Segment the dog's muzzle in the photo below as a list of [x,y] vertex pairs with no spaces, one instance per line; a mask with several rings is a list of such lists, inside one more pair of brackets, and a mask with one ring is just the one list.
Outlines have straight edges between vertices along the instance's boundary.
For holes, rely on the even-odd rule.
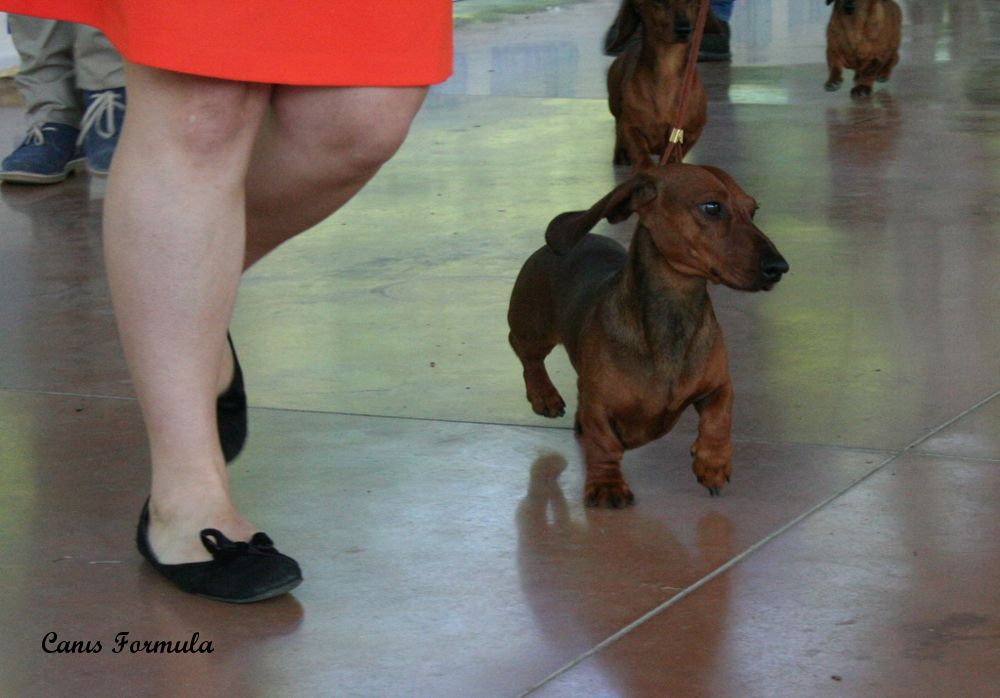
[[763,290],[769,290],[780,281],[783,275],[789,271],[789,266],[786,260],[779,254],[769,254],[761,258],[759,277],[760,281],[760,285]]

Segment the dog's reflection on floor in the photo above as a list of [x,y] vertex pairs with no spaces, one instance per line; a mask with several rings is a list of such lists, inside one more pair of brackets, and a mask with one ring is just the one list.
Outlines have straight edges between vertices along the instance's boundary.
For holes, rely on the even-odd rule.
[[[546,452],[533,462],[527,492],[517,509],[518,565],[522,588],[539,628],[560,660],[553,672],[708,574],[733,554],[733,524],[728,518],[714,511],[705,514],[697,523],[693,546],[685,545],[659,517],[644,513],[643,505],[626,510],[593,509],[566,498],[559,481],[568,464],[561,455]],[[692,639],[684,630],[687,617],[669,610],[586,662],[610,691],[623,696],[657,695],[656,686],[648,682],[683,675],[687,686],[710,688],[712,670],[724,633],[725,612],[697,618],[698,631]],[[728,603],[728,586],[725,575],[695,593],[709,594],[717,609]],[[630,672],[629,652],[641,652],[643,672]]]

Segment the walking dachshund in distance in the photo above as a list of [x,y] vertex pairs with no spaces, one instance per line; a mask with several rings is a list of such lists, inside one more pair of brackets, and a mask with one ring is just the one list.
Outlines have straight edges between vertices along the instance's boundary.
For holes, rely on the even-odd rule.
[[690,46],[689,42],[697,19],[700,0],[624,0],[607,38],[606,51],[612,54],[622,51],[609,68],[607,79],[610,110],[616,121],[616,139],[613,161],[615,165],[643,166],[654,156],[660,156],[666,148],[672,127],[684,129],[682,155],[687,153],[698,139],[706,123],[707,101],[699,75],[695,69],[684,122],[678,124],[678,107]]
[[854,86],[851,91],[852,97],[863,97],[871,94],[874,81],[887,82],[892,70],[899,60],[899,49],[901,42],[902,13],[898,4],[892,0],[827,0],[827,4],[834,4],[833,11],[827,27],[827,48],[826,52],[829,74],[825,87],[829,91],[835,91],[842,85],[844,68],[854,70]]

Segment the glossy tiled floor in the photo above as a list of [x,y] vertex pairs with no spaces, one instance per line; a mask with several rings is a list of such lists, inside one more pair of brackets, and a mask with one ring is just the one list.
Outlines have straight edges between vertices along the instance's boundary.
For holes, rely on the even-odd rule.
[[[245,280],[233,328],[250,385],[252,439],[233,477],[241,507],[304,565],[307,580],[292,596],[251,607],[233,607],[183,596],[157,579],[132,546],[133,527],[149,483],[140,420],[115,336],[100,255],[101,181],[82,177],[51,188],[0,187],[0,544],[4,565],[0,625],[0,695],[469,696],[996,696],[1000,688],[1000,184],[1000,8],[988,0],[904,0],[904,59],[892,81],[866,103],[822,91],[825,8],[823,0],[738,0],[733,20],[734,64],[701,67],[710,97],[708,129],[688,160],[723,166],[763,204],[757,220],[791,262],[792,274],[771,294],[713,293],[730,352],[736,394],[736,472],[723,497],[712,500],[691,476],[687,452],[695,423],[688,416],[666,439],[626,455],[626,470],[639,500],[629,511],[589,511],[581,503],[582,473],[568,418],[547,422],[529,412],[516,360],[506,344],[505,304],[514,277],[553,214],[593,203],[623,174],[611,168],[612,122],[605,105],[600,41],[617,2],[598,0],[458,31],[455,79],[435,90],[399,156],[342,212],[260,264]],[[112,651],[120,631],[131,640],[211,640],[214,653],[159,655]],[[22,118],[8,87],[0,100],[0,143],[13,144]],[[47,654],[45,634],[103,644],[99,654]],[[554,357],[554,380],[570,398],[574,377],[562,355]],[[627,239],[628,223],[601,231]]]

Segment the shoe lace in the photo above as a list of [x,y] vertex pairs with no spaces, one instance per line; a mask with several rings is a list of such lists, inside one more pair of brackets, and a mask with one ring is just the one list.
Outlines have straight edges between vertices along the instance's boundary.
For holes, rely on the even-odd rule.
[[87,134],[92,129],[103,139],[113,138],[117,130],[115,115],[115,109],[125,109],[125,104],[119,93],[113,90],[107,90],[96,94],[85,111],[81,122],[80,133],[77,144],[82,144]]
[[45,136],[45,131],[56,131],[56,129],[50,126],[44,127],[38,123],[29,128],[25,139],[23,143],[25,145],[31,145],[40,146],[44,145],[46,141]]

